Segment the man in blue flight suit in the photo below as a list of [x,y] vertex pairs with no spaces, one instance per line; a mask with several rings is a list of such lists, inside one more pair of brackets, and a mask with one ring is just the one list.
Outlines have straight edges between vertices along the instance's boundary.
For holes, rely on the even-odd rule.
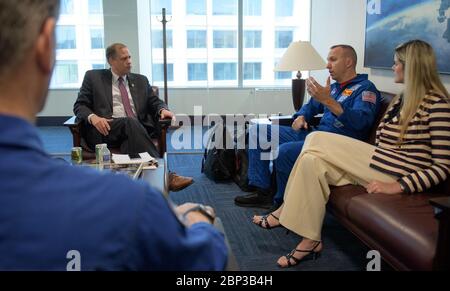
[[[294,116],[293,127],[272,125],[254,125],[250,127],[250,139],[257,139],[262,126],[267,126],[267,139],[270,143],[270,138],[278,134],[279,140],[278,156],[275,153],[274,168],[277,184],[277,193],[273,193],[271,182],[270,160],[261,158],[263,154],[272,150],[258,141],[256,149],[249,149],[249,164],[248,175],[250,184],[258,188],[255,192],[242,196],[235,197],[235,205],[246,207],[277,208],[282,203],[284,192],[291,170],[301,151],[305,139],[308,134],[315,130],[330,132],[344,135],[362,140],[367,137],[380,107],[380,94],[373,83],[369,81],[367,74],[356,74],[357,55],[353,47],[346,45],[336,45],[331,47],[328,57],[327,68],[330,74],[325,87],[321,86],[312,77],[307,80],[307,89],[312,98],[309,102],[300,109]],[[311,128],[308,124],[313,120],[314,116],[323,113],[320,123],[316,128]],[[330,78],[336,81],[332,86]]]
[[223,235],[213,225],[214,213],[212,208],[196,204],[184,204],[173,209],[161,193],[142,181],[134,181],[124,175],[101,173],[92,169],[72,166],[64,162],[53,159],[45,152],[37,130],[34,126],[36,115],[44,107],[55,60],[55,31],[59,8],[59,0],[0,0],[0,129],[0,270],[79,270],[83,271],[98,270],[224,270],[227,260],[227,248]]

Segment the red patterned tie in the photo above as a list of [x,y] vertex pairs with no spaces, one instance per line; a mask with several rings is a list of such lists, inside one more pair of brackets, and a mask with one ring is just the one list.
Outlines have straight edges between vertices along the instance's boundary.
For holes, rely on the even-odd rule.
[[135,117],[135,116],[132,110],[129,98],[128,93],[125,86],[123,82],[124,81],[122,77],[119,77],[118,82],[119,80],[119,84],[118,86],[121,93],[122,101],[125,111],[126,115],[129,117]]

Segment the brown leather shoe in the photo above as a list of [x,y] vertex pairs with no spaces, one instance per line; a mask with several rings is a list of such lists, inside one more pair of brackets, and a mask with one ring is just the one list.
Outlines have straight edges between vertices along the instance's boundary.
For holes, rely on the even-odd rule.
[[174,192],[179,191],[187,187],[193,183],[194,182],[193,178],[189,177],[180,176],[173,172],[170,172],[169,175],[169,190]]

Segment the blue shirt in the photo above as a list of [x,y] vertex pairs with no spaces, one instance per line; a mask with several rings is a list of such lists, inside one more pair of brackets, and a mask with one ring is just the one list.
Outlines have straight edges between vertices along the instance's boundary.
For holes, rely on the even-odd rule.
[[340,116],[336,116],[325,106],[313,98],[298,111],[294,116],[294,118],[301,116],[305,117],[306,122],[310,122],[313,117],[318,114],[324,113],[320,123],[316,129],[321,131],[325,131],[343,135],[362,140],[367,138],[380,108],[381,100],[381,95],[372,82],[368,80],[368,74],[358,74],[356,78],[344,84],[335,83],[331,85],[331,97],[341,104],[343,112]]
[[81,256],[81,270],[224,270],[227,259],[227,251],[223,235],[211,225],[207,223],[197,223],[187,229],[179,221],[164,197],[158,192],[143,182],[136,182],[121,174],[103,174],[95,170],[71,166],[64,162],[52,159],[44,151],[36,129],[29,123],[21,119],[0,115],[0,270],[65,270],[70,260],[65,257],[69,251],[76,250]]

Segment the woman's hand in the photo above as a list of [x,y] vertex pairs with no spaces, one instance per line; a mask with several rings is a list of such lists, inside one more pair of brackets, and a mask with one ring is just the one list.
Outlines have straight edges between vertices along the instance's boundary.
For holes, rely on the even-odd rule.
[[373,181],[367,185],[366,189],[369,194],[381,194],[379,193],[386,194],[399,194],[403,192],[402,190],[399,182],[387,183],[382,182],[378,181]]

